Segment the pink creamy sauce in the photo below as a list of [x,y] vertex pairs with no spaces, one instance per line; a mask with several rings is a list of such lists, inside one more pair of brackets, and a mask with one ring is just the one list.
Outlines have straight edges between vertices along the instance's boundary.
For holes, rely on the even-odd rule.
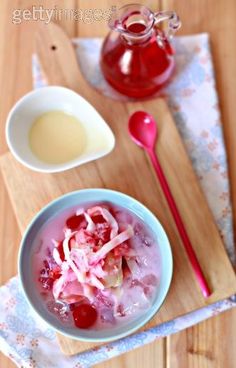
[[[33,256],[33,270],[35,281],[48,310],[52,313],[64,324],[68,326],[75,326],[80,328],[105,329],[111,328],[118,324],[126,323],[140,316],[145,310],[151,306],[158,289],[161,269],[159,250],[154,234],[135,214],[119,206],[108,203],[90,203],[83,206],[67,209],[47,222],[36,237],[36,250]],[[105,255],[101,253],[101,249],[105,250],[108,243],[114,248]],[[65,256],[65,242],[66,241],[71,254]],[[115,247],[113,242],[127,238],[128,238]],[[106,211],[106,221],[103,216],[102,209]],[[66,257],[70,257],[69,265]],[[88,214],[85,219],[84,211]],[[68,226],[75,227],[69,230]],[[71,268],[71,258],[73,263]]]

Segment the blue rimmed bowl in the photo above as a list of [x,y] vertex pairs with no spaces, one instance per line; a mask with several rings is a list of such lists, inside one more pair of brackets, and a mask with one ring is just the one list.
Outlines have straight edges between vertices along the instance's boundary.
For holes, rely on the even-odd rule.
[[[152,212],[139,202],[133,198],[120,192],[104,189],[85,189],[66,194],[51,202],[38,213],[33,219],[26,230],[21,242],[19,253],[19,260],[18,264],[21,283],[27,300],[31,306],[43,320],[44,320],[54,329],[65,336],[82,341],[101,342],[105,342],[121,338],[133,333],[145,325],[158,311],[164,302],[170,286],[173,270],[173,264],[171,248],[166,234],[162,226]],[[161,264],[161,274],[157,291],[152,305],[135,319],[125,324],[116,326],[111,329],[103,330],[81,329],[65,326],[52,314],[47,309],[41,297],[37,287],[32,283],[33,275],[32,256],[35,250],[35,244],[34,240],[39,232],[46,222],[56,216],[62,211],[68,208],[83,204],[87,202],[105,202],[109,202],[127,209],[139,217],[152,231],[156,238],[159,249]]]

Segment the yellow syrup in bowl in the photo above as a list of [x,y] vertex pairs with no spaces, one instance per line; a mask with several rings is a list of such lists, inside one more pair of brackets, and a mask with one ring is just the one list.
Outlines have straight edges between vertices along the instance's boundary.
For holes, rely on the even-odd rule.
[[30,149],[37,158],[42,161],[49,164],[60,164],[71,161],[77,158],[85,152],[87,144],[87,136],[86,131],[82,123],[74,116],[62,111],[49,111],[36,118],[31,127],[29,133],[29,141]]

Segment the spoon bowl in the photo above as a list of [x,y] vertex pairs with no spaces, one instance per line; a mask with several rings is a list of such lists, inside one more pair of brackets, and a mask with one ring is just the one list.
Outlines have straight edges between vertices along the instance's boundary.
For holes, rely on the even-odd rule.
[[144,111],[137,111],[130,116],[128,126],[129,132],[131,137],[137,145],[138,145],[145,149],[153,149],[156,141],[157,135],[157,125],[154,119],[151,115]]

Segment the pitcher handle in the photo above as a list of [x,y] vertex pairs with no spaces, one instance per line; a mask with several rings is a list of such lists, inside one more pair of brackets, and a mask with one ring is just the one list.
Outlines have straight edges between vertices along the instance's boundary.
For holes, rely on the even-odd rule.
[[157,12],[154,14],[155,20],[155,24],[157,24],[163,21],[168,21],[168,23],[166,29],[162,31],[158,31],[157,36],[157,41],[160,47],[165,48],[167,52],[172,53],[170,49],[172,49],[166,44],[170,43],[166,41],[171,41],[172,38],[175,33],[181,26],[181,22],[177,14],[173,11],[159,11],[161,12]]

